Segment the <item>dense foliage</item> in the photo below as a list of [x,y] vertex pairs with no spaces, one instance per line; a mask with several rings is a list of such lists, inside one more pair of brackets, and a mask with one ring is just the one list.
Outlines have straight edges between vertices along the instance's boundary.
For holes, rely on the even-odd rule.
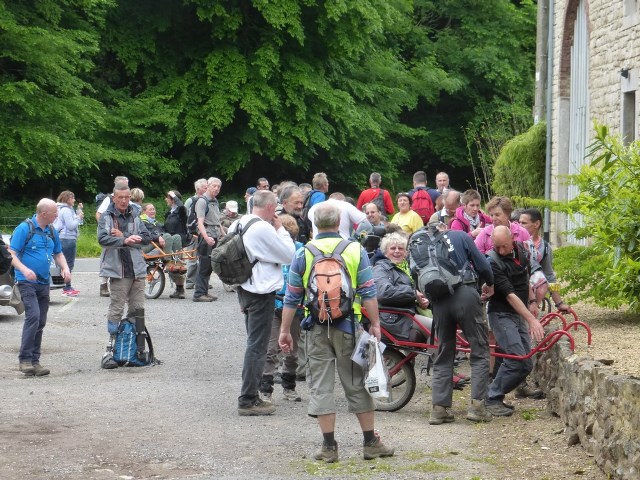
[[627,304],[633,312],[640,312],[640,218],[637,211],[640,200],[640,143],[636,142],[626,147],[619,137],[610,136],[605,126],[596,126],[596,138],[590,149],[591,163],[583,168],[572,180],[580,189],[579,195],[565,206],[566,210],[583,214],[584,223],[575,233],[577,238],[589,238],[589,245],[585,247],[567,247],[558,252],[556,265],[558,272],[569,284],[569,289],[577,293],[580,298],[590,298],[600,305],[616,308]]
[[513,108],[527,110],[532,98],[535,39],[535,4],[530,0],[439,0],[360,0],[356,2],[303,0],[185,0],[181,2],[166,0],[27,0],[11,2],[0,0],[0,176],[4,190],[36,180],[38,189],[50,188],[50,196],[67,187],[84,194],[110,188],[112,175],[125,174],[152,194],[172,185],[190,190],[193,178],[215,174],[244,188],[258,177],[309,179],[313,172],[323,170],[331,175],[333,185],[352,191],[362,186],[371,170],[380,171],[386,179],[406,178],[417,169],[451,168],[468,164],[464,130]]
[[496,195],[542,198],[544,194],[545,154],[546,150],[546,122],[539,122],[526,132],[515,137],[505,143],[493,168],[493,189]]

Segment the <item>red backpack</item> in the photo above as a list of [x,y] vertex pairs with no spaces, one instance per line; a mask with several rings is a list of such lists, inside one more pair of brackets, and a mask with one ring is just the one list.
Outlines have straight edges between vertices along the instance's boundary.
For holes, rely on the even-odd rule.
[[431,216],[432,216],[435,211],[432,199],[428,192],[426,188],[422,187],[417,187],[415,191],[412,196],[412,210],[419,214],[425,226],[427,225]]

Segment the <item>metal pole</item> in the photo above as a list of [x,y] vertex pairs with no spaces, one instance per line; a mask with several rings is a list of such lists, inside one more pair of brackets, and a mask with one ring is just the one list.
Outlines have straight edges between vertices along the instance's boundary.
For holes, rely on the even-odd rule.
[[[546,150],[545,173],[545,185],[544,189],[545,195],[545,200],[550,200],[551,196],[551,174],[552,152],[552,116],[554,56],[554,0],[548,0],[548,16],[547,66],[546,97]],[[544,237],[548,242],[550,238],[550,211],[546,206],[544,213]]]

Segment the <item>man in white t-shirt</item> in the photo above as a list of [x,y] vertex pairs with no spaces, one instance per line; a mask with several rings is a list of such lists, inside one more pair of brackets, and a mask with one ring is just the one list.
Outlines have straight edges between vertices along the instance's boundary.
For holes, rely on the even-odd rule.
[[[353,205],[345,201],[345,197],[341,192],[332,193],[327,201],[336,206],[340,209],[340,220],[339,233],[343,239],[354,238],[354,233],[358,227],[370,227],[370,224],[365,213],[359,210]],[[316,204],[309,209],[308,218],[312,220],[313,237],[317,236],[318,231],[313,221]]]

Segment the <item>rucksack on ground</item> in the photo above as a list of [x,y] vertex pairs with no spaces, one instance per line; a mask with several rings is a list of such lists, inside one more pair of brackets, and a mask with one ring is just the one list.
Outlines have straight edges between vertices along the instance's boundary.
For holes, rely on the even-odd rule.
[[306,306],[314,319],[318,319],[322,324],[326,321],[330,322],[351,316],[353,312],[353,303],[354,293],[351,279],[342,254],[351,242],[343,239],[334,249],[331,253],[324,253],[310,242],[304,246],[313,256],[306,291]]
[[138,333],[136,329],[135,320],[124,319],[119,323],[118,328],[113,344],[113,359],[120,366],[145,366],[155,362],[153,347],[150,336],[145,326],[144,331],[139,333],[145,335],[145,340],[148,346],[148,351],[138,353]]
[[371,203],[374,203],[378,208],[378,209],[382,215],[386,215],[387,214],[386,209],[384,203],[384,192],[386,191],[379,187],[379,191],[377,196],[371,200]]
[[206,202],[205,217],[209,211],[209,203],[208,199],[203,196],[197,196],[192,197],[192,201],[189,207],[187,214],[187,230],[190,235],[199,235],[198,226],[198,220],[195,207],[197,202],[201,199],[204,199]]
[[259,218],[253,218],[242,228],[239,221],[234,231],[228,233],[220,239],[211,253],[211,262],[213,271],[225,285],[238,285],[247,281],[252,275],[252,269],[256,262],[250,262],[244,246],[243,235],[248,231],[249,227],[260,220]]
[[431,216],[432,216],[435,210],[431,197],[426,188],[417,187],[415,191],[412,196],[412,203],[411,207],[413,211],[414,211],[420,215],[424,225],[427,225]]
[[462,278],[455,262],[451,257],[453,246],[445,233],[441,232],[432,233],[426,229],[422,229],[412,235],[409,244],[409,259],[412,275],[417,289],[431,302],[453,294],[456,287],[462,284]]

